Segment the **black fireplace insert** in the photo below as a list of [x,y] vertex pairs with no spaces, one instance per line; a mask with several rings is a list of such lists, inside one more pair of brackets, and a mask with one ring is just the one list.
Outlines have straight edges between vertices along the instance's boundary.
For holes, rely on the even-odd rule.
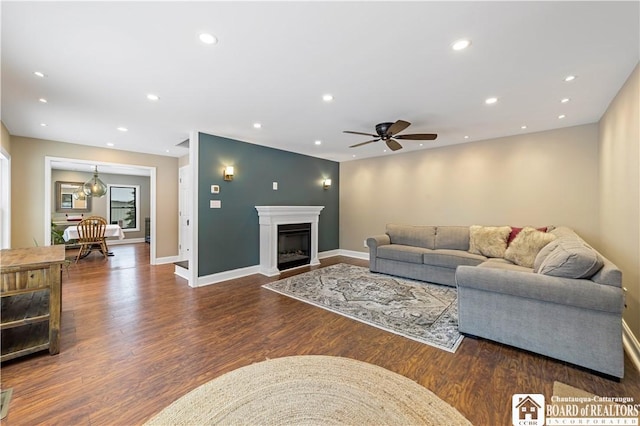
[[311,223],[298,223],[296,224],[290,224],[278,225],[278,269],[283,270],[295,267],[309,264],[311,257]]

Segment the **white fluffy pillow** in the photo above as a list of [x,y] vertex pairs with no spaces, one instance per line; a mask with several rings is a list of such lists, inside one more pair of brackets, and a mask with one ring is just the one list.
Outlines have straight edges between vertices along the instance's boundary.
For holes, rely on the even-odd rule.
[[489,257],[500,258],[504,257],[508,238],[511,232],[511,227],[507,226],[497,227],[489,227],[474,225],[470,227],[470,244],[469,253],[480,254]]
[[504,258],[518,265],[530,268],[534,268],[534,262],[541,249],[551,242],[557,237],[553,234],[540,231],[532,227],[524,227],[509,245],[505,252]]

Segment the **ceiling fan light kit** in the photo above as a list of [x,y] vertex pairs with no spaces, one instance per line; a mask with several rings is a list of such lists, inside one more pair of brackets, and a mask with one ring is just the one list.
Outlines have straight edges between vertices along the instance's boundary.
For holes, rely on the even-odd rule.
[[367,144],[383,140],[391,151],[395,151],[402,149],[402,145],[395,139],[414,140],[434,140],[437,138],[437,134],[415,134],[397,135],[412,124],[403,120],[398,120],[395,122],[388,122],[380,123],[375,126],[377,134],[373,134],[351,131],[343,131],[346,133],[370,136],[376,139],[363,142],[350,146],[350,148],[358,147]]

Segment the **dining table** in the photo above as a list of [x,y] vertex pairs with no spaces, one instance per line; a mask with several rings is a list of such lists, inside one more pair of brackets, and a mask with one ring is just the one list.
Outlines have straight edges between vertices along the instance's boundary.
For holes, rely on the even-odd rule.
[[[117,224],[107,224],[105,232],[105,243],[107,242],[106,238],[114,237],[121,240],[125,238],[125,235],[121,227]],[[71,225],[66,228],[63,233],[63,239],[68,242],[68,241],[78,239],[79,235],[77,225]],[[108,256],[113,256],[113,252],[108,250]],[[86,257],[90,252],[89,250],[86,255],[81,257]]]

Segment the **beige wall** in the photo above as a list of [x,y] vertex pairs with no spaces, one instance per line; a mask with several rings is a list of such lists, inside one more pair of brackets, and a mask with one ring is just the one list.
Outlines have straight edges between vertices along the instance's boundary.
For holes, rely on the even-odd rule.
[[366,237],[384,232],[386,223],[399,223],[433,225],[500,225],[523,226],[566,225],[573,228],[588,241],[597,246],[598,240],[598,128],[596,124],[580,126],[405,153],[341,163],[340,174],[340,247],[347,250],[366,251],[362,243]]
[[0,122],[1,127],[0,132],[0,147],[6,151],[6,153],[10,154],[11,150],[10,137],[9,133],[4,124],[4,123]]
[[34,238],[41,245],[44,240],[44,172],[46,156],[99,161],[152,167],[156,167],[157,203],[156,220],[157,233],[156,258],[178,256],[178,162],[177,158],[86,146],[45,140],[11,136],[12,182],[11,188],[12,200],[12,248],[34,246]]
[[639,223],[640,213],[639,208],[640,177],[639,173],[640,159],[640,69],[637,65],[634,71],[610,105],[600,121],[600,226],[603,254],[612,259],[623,271],[623,284],[628,290],[626,298],[627,306],[624,315],[625,321],[636,337],[640,337],[640,234]]

